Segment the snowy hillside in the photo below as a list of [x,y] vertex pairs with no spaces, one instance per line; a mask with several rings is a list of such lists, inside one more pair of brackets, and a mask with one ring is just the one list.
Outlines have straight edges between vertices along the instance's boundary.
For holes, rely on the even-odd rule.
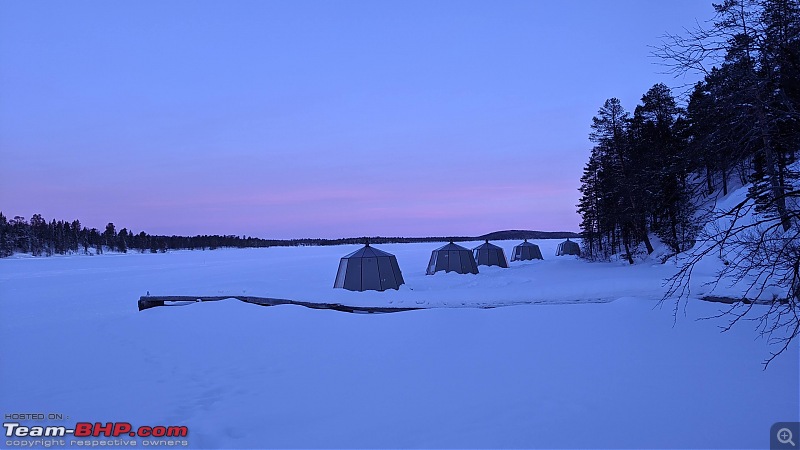
[[[703,209],[701,216],[705,219],[694,247],[673,261],[679,266],[694,261],[696,270],[701,273],[704,283],[693,282],[691,292],[701,295],[711,294],[730,297],[769,300],[786,297],[792,274],[788,272],[785,259],[790,259],[788,266],[792,265],[797,243],[798,232],[797,223],[785,233],[778,219],[758,212],[755,203],[748,195],[751,184],[738,187],[726,196],[711,201]],[[799,210],[796,199],[790,198],[786,201],[791,210]],[[709,284],[711,274],[719,274],[719,282]],[[800,164],[794,164],[790,169],[796,171],[800,169]]]
[[[400,244],[380,246],[396,255],[407,283],[398,291],[361,293],[331,289],[339,258],[357,247],[308,247],[14,259],[0,260],[0,343],[0,411],[62,413],[70,419],[57,423],[125,421],[137,425],[186,425],[189,445],[193,448],[390,448],[405,447],[656,448],[767,447],[770,424],[783,420],[798,420],[798,346],[762,371],[768,347],[747,325],[719,334],[720,321],[694,321],[718,312],[721,305],[691,300],[673,327],[671,307],[657,308],[663,278],[676,269],[671,264],[604,264],[553,256],[558,241],[538,241],[546,260],[512,264],[510,269],[480,267],[480,275],[423,274],[434,244]],[[148,291],[154,295],[258,295],[352,304],[423,306],[431,309],[390,314],[359,315],[289,306],[263,307],[230,300],[137,311],[136,300]],[[509,254],[514,242],[497,242]],[[470,306],[514,305],[489,310]]]

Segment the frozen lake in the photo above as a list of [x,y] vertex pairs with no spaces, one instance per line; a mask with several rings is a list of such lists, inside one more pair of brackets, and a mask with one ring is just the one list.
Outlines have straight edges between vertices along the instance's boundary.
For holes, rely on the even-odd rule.
[[[39,258],[0,259],[0,343],[0,412],[62,412],[73,421],[125,421],[137,425],[186,425],[191,448],[279,448],[515,447],[740,448],[767,447],[771,423],[798,419],[798,344],[763,372],[761,363],[770,353],[749,322],[723,334],[718,331],[724,321],[694,321],[717,312],[725,305],[691,301],[674,326],[670,307],[656,308],[663,278],[675,270],[668,264],[602,264],[553,256],[558,241],[538,241],[546,260],[512,264],[510,269],[480,267],[480,275],[424,274],[431,251],[440,243],[377,245],[396,256],[407,283],[399,291],[358,293],[332,288],[339,259],[359,246],[281,248]],[[358,315],[290,306],[262,307],[231,300],[137,311],[136,300],[148,291],[154,295],[252,295],[349,304],[429,307],[433,309],[382,315]],[[509,256],[514,242],[498,242]],[[489,305],[513,305],[494,309],[470,308]]]

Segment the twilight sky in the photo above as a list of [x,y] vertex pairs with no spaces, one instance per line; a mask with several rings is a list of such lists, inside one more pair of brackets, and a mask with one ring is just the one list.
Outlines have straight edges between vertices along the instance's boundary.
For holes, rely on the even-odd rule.
[[6,216],[41,214],[47,219],[79,219],[87,226],[101,228],[110,221],[120,227],[157,234],[232,234],[276,238],[302,237],[472,235],[503,229],[578,230],[579,177],[590,152],[589,123],[605,99],[616,96],[632,111],[644,92],[657,81],[678,87],[688,82],[665,74],[648,52],[665,31],[675,32],[712,17],[711,1],[404,1],[5,1],[0,2],[0,208]]

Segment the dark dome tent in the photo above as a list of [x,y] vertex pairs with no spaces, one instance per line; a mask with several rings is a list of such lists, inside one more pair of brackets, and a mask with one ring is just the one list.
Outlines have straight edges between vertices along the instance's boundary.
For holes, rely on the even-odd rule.
[[512,257],[512,261],[521,261],[537,259],[543,260],[542,254],[538,245],[529,243],[526,238],[524,242],[514,247]]
[[372,290],[383,291],[387,289],[397,289],[405,283],[395,256],[372,247],[367,244],[362,248],[341,258],[335,282],[334,288],[342,288],[353,291],[359,291]]
[[431,275],[439,271],[443,270],[447,272],[454,271],[461,274],[471,273],[476,275],[478,271],[476,262],[471,251],[468,249],[450,242],[448,244],[433,251],[429,263],[426,274]]
[[498,266],[502,268],[508,268],[508,263],[502,248],[496,245],[490,243],[487,239],[485,243],[473,249],[473,254],[477,264],[479,265],[494,266]]
[[557,248],[556,256],[569,255],[575,255],[580,256],[581,253],[579,244],[568,239],[567,240],[559,244]]

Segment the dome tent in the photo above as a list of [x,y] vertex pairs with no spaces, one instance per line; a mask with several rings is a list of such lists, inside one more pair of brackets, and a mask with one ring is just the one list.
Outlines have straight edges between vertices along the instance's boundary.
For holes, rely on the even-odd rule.
[[335,282],[334,288],[342,288],[353,291],[359,291],[372,290],[383,291],[387,289],[397,289],[405,283],[395,256],[372,247],[367,243],[364,247],[341,258]]
[[520,261],[538,259],[544,260],[538,245],[529,243],[526,238],[524,242],[514,247],[512,257],[512,261]]
[[559,244],[557,248],[556,256],[569,255],[575,255],[580,256],[581,253],[579,244],[568,239],[567,240]]
[[487,239],[485,243],[473,249],[473,254],[477,264],[480,265],[493,266],[498,266],[502,268],[508,268],[508,263],[502,248],[496,245],[490,243]]
[[458,273],[464,274],[468,273],[477,274],[478,270],[477,265],[472,253],[469,249],[463,247],[455,244],[451,241],[450,243],[433,251],[430,260],[426,273],[428,275],[432,275],[437,272],[443,270],[447,272],[454,271]]

